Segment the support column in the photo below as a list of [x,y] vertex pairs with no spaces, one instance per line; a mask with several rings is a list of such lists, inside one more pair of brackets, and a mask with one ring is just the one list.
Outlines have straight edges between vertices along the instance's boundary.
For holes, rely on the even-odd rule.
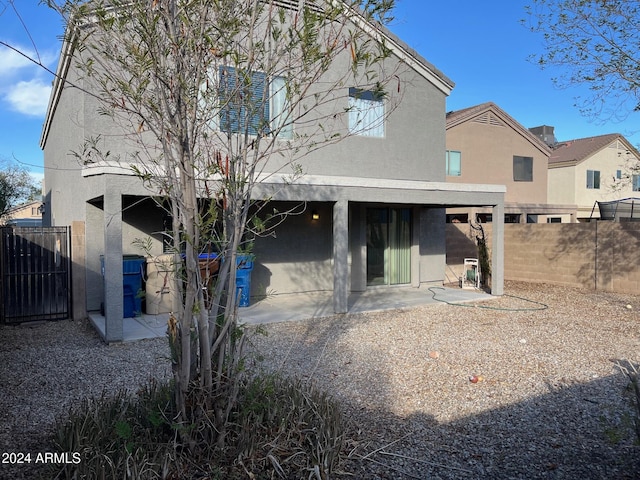
[[104,195],[104,299],[105,321],[105,339],[107,343],[123,341],[123,286],[122,209],[122,196],[119,188],[109,188]]
[[335,203],[333,207],[333,274],[334,278],[333,301],[334,313],[339,314],[348,312],[349,277],[348,258],[348,200],[340,200]]
[[492,219],[492,264],[491,273],[492,277],[491,290],[492,295],[501,296],[504,292],[504,204],[503,203],[493,206]]
[[419,241],[420,261],[420,285],[442,285],[446,276],[446,212],[445,208],[437,207],[424,207],[420,209],[419,223],[420,243]]
[[366,278],[367,269],[366,260],[367,256],[366,229],[366,206],[363,204],[351,207],[350,225],[349,229],[351,260],[350,264],[351,268],[350,274],[351,280],[350,292],[363,292],[366,290],[367,276]]
[[411,286],[416,288],[420,287],[420,262],[421,258],[420,253],[420,235],[421,207],[414,207],[412,210],[412,219],[413,223],[412,228],[411,251],[411,260],[410,258],[411,266]]

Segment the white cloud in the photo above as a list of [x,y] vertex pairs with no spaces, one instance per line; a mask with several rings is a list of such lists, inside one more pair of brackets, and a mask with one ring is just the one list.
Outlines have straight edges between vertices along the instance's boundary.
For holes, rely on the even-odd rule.
[[[0,46],[0,76],[6,77],[9,76],[15,76],[20,70],[34,65],[33,62],[29,61],[26,57],[20,54],[15,51],[4,46]],[[17,49],[33,59],[33,52],[25,50],[18,46]]]
[[48,66],[55,62],[56,55],[48,51],[42,53],[40,57],[32,50],[15,44],[16,49],[25,54],[23,55],[5,46],[0,46],[0,95],[9,110],[33,117],[42,117],[46,112],[51,87],[50,82],[44,81],[43,77],[48,76],[42,68],[28,59],[32,58]]
[[51,85],[47,81],[46,83],[39,79],[35,79],[27,81],[21,81],[12,86],[8,87],[4,99],[10,104],[10,109],[29,116],[37,116],[41,117],[45,115],[51,90]]

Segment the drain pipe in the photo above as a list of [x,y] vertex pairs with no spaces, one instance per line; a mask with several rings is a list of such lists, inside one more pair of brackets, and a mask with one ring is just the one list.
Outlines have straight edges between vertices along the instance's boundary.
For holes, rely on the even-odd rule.
[[598,280],[597,282],[598,276],[598,224],[599,220],[597,218],[595,221],[595,252],[594,275],[594,290],[598,292]]

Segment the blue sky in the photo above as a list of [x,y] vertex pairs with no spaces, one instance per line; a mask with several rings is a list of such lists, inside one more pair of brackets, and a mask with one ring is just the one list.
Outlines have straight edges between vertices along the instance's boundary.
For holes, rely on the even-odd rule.
[[[541,70],[527,60],[528,55],[542,52],[541,40],[519,23],[525,16],[524,7],[529,0],[496,0],[481,2],[474,0],[452,0],[445,2],[418,0],[397,0],[396,18],[391,27],[392,31],[457,84],[447,102],[447,110],[457,110],[490,101],[494,102],[525,127],[553,125],[558,141],[616,132],[622,133],[635,145],[640,144],[639,113],[631,114],[623,123],[606,123],[583,117],[574,105],[576,97],[586,94],[586,89],[557,89],[550,79],[559,72]],[[0,45],[0,159],[14,159],[27,165],[33,171],[42,175],[42,152],[38,146],[53,76]],[[0,39],[34,56],[36,51],[43,64],[55,71],[63,26],[58,16],[34,0],[14,0],[29,33],[24,28],[6,0],[0,0]]]

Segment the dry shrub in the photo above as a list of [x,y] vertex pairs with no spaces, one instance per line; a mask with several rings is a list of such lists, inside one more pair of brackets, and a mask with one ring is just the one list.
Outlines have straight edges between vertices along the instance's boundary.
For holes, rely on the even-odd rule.
[[[195,423],[186,427],[175,423],[176,411],[171,384],[152,381],[134,395],[124,390],[117,393],[84,400],[57,424],[55,443],[57,452],[78,452],[81,462],[50,467],[49,478],[72,479],[78,478],[111,479],[247,478],[260,479],[283,478],[307,478],[326,479],[337,466],[344,437],[341,414],[337,406],[327,395],[308,383],[274,376],[260,375],[250,380],[241,390],[237,408],[228,427],[229,435],[228,447],[222,452],[212,444],[200,444],[196,450],[180,443],[180,429],[189,428],[193,434],[189,438],[215,438],[213,422],[205,416]],[[189,400],[198,402],[203,390],[193,389]]]

